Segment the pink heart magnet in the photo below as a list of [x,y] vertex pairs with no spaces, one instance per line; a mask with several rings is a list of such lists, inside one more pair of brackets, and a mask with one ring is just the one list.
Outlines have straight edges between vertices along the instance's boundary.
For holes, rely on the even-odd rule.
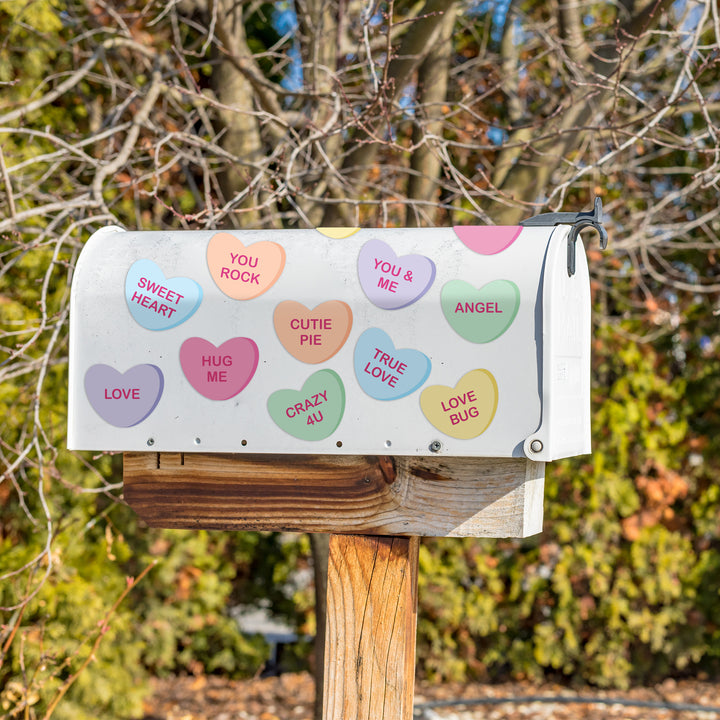
[[135,426],[144,420],[153,412],[162,395],[164,383],[163,373],[157,366],[150,364],[137,365],[122,373],[107,364],[97,364],[90,367],[85,374],[84,383],[86,395],[92,407],[102,419],[114,426],[125,428]]
[[201,337],[193,337],[184,341],[180,349],[180,362],[185,376],[195,390],[203,396],[212,400],[226,400],[235,396],[245,388],[255,374],[259,359],[259,351],[256,343],[251,338],[239,337],[231,338],[218,347]]
[[361,287],[370,301],[377,306],[384,309],[399,309],[414,303],[428,291],[434,280],[436,272],[435,264],[428,257],[418,254],[410,254],[398,257],[392,248],[381,240],[373,239],[364,244],[358,256],[358,271]]
[[508,248],[517,238],[522,230],[522,226],[454,226],[453,230],[464,245],[474,252],[484,255],[492,255],[497,254]]

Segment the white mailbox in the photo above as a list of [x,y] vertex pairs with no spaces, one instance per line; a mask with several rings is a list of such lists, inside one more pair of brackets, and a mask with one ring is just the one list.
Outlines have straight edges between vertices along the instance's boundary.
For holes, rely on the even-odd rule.
[[437,455],[480,457],[523,457],[543,461],[590,452],[590,300],[588,271],[582,244],[575,242],[580,227],[591,225],[599,230],[599,204],[593,214],[539,216],[520,226],[479,226],[436,229],[349,229],[234,231],[128,232],[110,226],[93,234],[80,255],[72,286],[68,447],[79,450],[185,452]]

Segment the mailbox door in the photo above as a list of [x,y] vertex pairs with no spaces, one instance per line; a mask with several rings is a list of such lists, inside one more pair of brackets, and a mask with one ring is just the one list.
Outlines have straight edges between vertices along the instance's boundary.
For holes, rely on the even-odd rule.
[[543,306],[542,417],[540,427],[525,441],[525,451],[529,458],[544,461],[591,453],[590,379],[591,325],[590,287],[588,267],[582,242],[575,243],[575,272],[571,276],[567,270],[567,237],[570,229],[566,232],[555,236],[548,247],[543,284]]

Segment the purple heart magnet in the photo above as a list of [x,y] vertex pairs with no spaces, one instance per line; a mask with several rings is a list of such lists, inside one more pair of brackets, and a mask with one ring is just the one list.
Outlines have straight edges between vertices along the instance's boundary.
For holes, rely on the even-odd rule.
[[157,366],[150,364],[139,364],[122,373],[105,364],[95,364],[86,371],[84,382],[86,395],[93,408],[103,420],[116,427],[131,427],[137,425],[149,416],[158,404],[163,391],[164,379],[162,372]]
[[428,291],[434,280],[436,272],[435,264],[428,257],[418,254],[410,254],[398,257],[390,246],[380,240],[374,239],[364,244],[358,256],[358,271],[361,287],[370,301],[378,307],[391,310],[403,308],[415,302]]

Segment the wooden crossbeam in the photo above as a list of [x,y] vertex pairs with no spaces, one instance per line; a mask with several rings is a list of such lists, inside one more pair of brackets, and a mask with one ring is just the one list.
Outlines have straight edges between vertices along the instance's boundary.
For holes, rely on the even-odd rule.
[[240,530],[260,530],[414,536],[524,537],[541,531],[545,464],[522,459],[347,456],[239,455],[190,453],[125,453],[124,460],[125,499],[144,521],[153,527]]

